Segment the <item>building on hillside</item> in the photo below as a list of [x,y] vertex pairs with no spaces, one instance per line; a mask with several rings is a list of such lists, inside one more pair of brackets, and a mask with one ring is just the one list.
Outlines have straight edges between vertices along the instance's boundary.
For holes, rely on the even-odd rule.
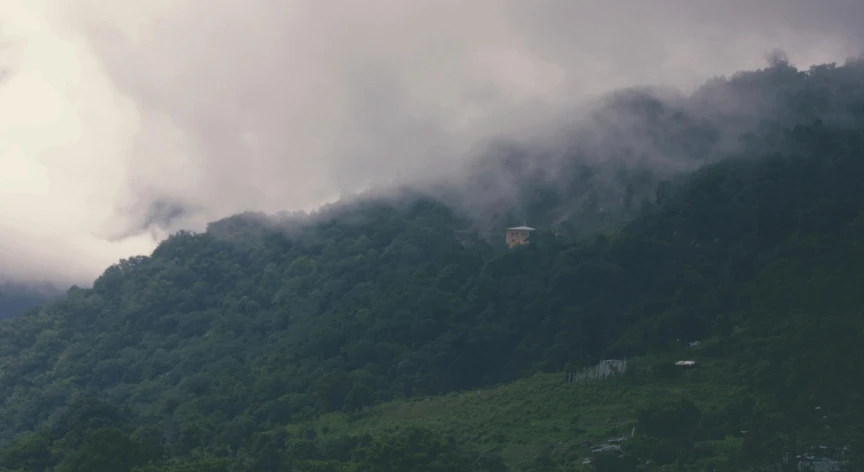
[[507,228],[506,233],[506,242],[509,247],[512,248],[518,245],[528,244],[531,231],[532,233],[536,229],[526,226],[520,226],[516,227]]

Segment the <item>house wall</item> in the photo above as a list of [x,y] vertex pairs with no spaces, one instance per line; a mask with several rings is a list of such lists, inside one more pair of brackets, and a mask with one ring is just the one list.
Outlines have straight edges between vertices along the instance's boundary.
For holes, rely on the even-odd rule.
[[506,234],[506,241],[509,247],[513,247],[517,245],[525,244],[528,242],[529,232],[527,231],[508,231]]

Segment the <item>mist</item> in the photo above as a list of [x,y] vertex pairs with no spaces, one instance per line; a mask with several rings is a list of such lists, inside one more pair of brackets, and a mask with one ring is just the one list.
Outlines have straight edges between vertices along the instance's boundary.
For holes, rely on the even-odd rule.
[[310,0],[163,0],[150,2],[78,0],[8,0],[0,4],[0,144],[0,279],[87,284],[118,258],[149,253],[161,238],[178,229],[200,230],[209,221],[243,211],[308,210],[370,186],[447,179],[492,140],[539,141],[588,116],[602,93],[635,85],[662,85],[684,95],[711,77],[764,66],[766,52],[781,46],[798,67],[840,60],[860,53],[864,31],[856,21],[864,16],[864,4],[851,0],[808,2],[801,0],[732,1],[676,0],[598,2],[570,0],[397,1],[321,2]]

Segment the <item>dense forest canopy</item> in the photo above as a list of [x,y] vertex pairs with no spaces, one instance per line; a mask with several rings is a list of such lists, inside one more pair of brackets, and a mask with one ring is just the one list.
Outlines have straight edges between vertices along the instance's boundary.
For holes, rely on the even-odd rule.
[[[864,63],[799,70],[782,61],[766,69],[711,81],[690,97],[660,97],[656,92],[628,91],[613,95],[595,123],[599,131],[564,153],[514,147],[476,163],[466,181],[417,190],[367,196],[326,207],[312,214],[240,214],[211,224],[204,233],[181,232],[164,241],[151,255],[128,258],[108,268],[89,289],[73,287],[65,297],[0,325],[1,470],[150,471],[580,470],[581,461],[516,466],[425,429],[368,432],[331,437],[308,426],[322,415],[339,411],[353,419],[382,401],[443,394],[509,382],[541,372],[566,372],[602,359],[664,354],[696,340],[713,340],[714,354],[730,366],[724,373],[741,392],[739,400],[702,412],[684,398],[634,412],[643,435],[619,457],[596,460],[595,470],[651,470],[667,463],[692,471],[714,453],[712,467],[730,471],[765,466],[792,467],[796,453],[815,445],[846,447],[853,462],[864,449],[859,430],[864,421],[856,375],[864,365],[857,343],[864,330],[862,282],[864,207]],[[503,245],[503,227],[524,221],[538,228],[528,245],[510,250]],[[743,445],[728,452],[701,453],[693,441],[738,438]]]

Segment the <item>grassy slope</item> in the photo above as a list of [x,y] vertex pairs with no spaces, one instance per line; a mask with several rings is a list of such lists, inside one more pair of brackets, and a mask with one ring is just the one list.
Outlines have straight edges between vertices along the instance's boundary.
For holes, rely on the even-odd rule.
[[[323,435],[378,433],[413,426],[421,426],[454,437],[460,442],[479,452],[498,452],[509,466],[525,465],[544,453],[575,465],[592,453],[579,443],[588,439],[594,444],[605,443],[610,438],[630,433],[636,422],[636,413],[641,406],[652,400],[689,398],[703,411],[711,410],[729,402],[740,389],[729,381],[727,363],[694,350],[687,353],[687,358],[696,360],[698,367],[670,378],[657,378],[651,371],[651,366],[681,359],[682,353],[629,359],[627,375],[581,384],[566,384],[566,374],[541,374],[498,387],[436,397],[391,402],[371,408],[355,419],[339,412],[320,417],[314,427]],[[740,444],[740,439],[730,439],[724,448]]]

